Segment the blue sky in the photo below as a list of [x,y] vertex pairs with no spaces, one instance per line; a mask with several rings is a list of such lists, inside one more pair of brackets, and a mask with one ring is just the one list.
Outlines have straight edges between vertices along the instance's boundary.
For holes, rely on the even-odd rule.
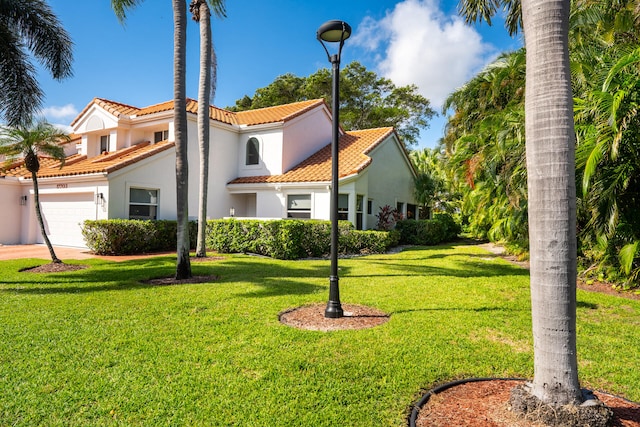
[[[356,60],[381,76],[389,77],[397,86],[416,84],[420,93],[429,99],[438,112],[445,96],[470,78],[500,52],[520,48],[522,39],[509,37],[500,19],[491,28],[485,24],[466,26],[456,13],[457,0],[322,0],[227,0],[227,18],[212,18],[213,39],[218,61],[217,91],[213,104],[221,108],[234,105],[236,100],[272,82],[277,76],[289,73],[306,77],[321,68],[330,68],[325,52],[315,37],[317,28],[329,19],[344,20],[352,26],[353,34],[343,47],[342,66]],[[124,27],[119,23],[110,8],[110,0],[92,0],[79,3],[68,0],[48,0],[74,41],[74,76],[61,82],[54,81],[43,71],[38,76],[46,96],[43,113],[50,122],[66,126],[95,96],[142,107],[172,99],[173,24],[171,2],[167,0],[147,0],[130,12]],[[199,39],[197,22],[188,21],[187,96],[197,99]],[[442,135],[445,117],[435,117],[428,130],[421,132],[420,147],[433,147]]]

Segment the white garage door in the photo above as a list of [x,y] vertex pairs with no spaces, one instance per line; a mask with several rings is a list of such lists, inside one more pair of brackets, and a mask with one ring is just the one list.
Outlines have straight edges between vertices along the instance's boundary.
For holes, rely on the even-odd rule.
[[[86,247],[81,231],[81,225],[84,220],[96,218],[96,205],[94,199],[94,193],[69,193],[65,194],[50,194],[40,195],[41,208],[45,225],[49,239],[53,245],[82,247]],[[40,243],[45,242],[40,238]]]

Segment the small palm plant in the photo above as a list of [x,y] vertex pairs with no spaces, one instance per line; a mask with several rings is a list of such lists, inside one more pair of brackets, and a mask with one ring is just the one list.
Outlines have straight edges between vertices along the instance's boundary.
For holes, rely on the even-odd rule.
[[47,122],[39,121],[25,126],[4,127],[0,129],[0,155],[6,156],[6,165],[13,164],[18,160],[23,159],[25,167],[30,173],[33,181],[34,199],[36,214],[44,241],[48,248],[53,264],[62,262],[56,255],[46,232],[40,206],[37,176],[40,166],[39,153],[60,161],[60,168],[65,164],[65,153],[61,143],[68,142],[70,136]]

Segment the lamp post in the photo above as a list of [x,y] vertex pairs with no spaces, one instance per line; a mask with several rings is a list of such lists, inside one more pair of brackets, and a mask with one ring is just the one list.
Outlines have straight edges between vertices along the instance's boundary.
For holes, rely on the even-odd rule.
[[[340,318],[344,315],[339,296],[338,257],[338,223],[339,177],[338,158],[339,144],[339,75],[340,57],[344,41],[351,36],[351,27],[346,22],[337,20],[330,20],[321,25],[317,31],[317,39],[322,45],[332,66],[332,122],[333,127],[332,134],[332,177],[330,207],[331,233],[331,266],[329,299],[325,312],[325,318]],[[339,42],[338,53],[331,55],[324,42],[333,43]]]

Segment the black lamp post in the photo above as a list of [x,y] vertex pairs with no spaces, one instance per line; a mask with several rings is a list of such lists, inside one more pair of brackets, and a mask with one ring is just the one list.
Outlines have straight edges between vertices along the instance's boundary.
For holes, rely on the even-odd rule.
[[[332,66],[332,77],[333,81],[332,94],[332,119],[333,123],[332,140],[332,176],[330,210],[331,230],[331,263],[329,300],[325,312],[325,318],[342,318],[344,314],[340,301],[339,293],[338,260],[338,223],[339,177],[338,159],[339,127],[339,73],[340,57],[344,41],[351,36],[351,27],[345,22],[337,20],[331,20],[321,25],[317,31],[317,39],[322,45]],[[334,43],[339,42],[338,53],[331,55],[324,42]]]

